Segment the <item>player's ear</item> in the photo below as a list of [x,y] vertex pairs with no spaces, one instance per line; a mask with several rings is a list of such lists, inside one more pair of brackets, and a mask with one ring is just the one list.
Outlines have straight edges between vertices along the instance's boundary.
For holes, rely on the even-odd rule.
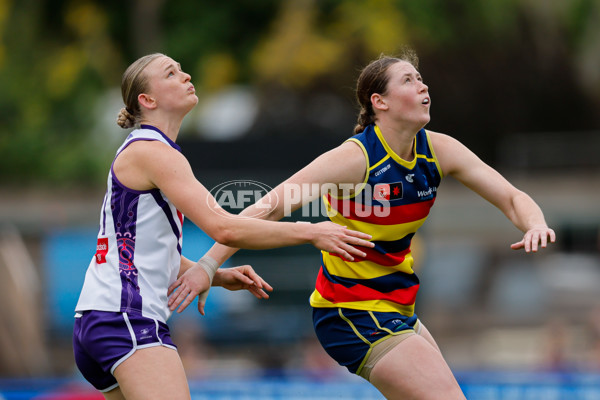
[[141,106],[146,108],[149,109],[153,109],[157,107],[157,103],[155,99],[151,96],[147,94],[143,93],[142,93],[138,95],[138,101]]
[[385,110],[384,111],[388,109],[388,106],[383,96],[377,93],[373,93],[370,98],[372,105],[374,109],[383,110]]

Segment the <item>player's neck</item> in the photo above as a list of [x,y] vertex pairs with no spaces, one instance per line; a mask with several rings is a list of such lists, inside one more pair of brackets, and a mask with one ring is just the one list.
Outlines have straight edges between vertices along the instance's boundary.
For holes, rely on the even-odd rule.
[[390,148],[401,158],[406,161],[412,161],[414,157],[414,142],[417,131],[405,129],[399,127],[386,124],[380,125],[378,122],[378,126],[385,140]]
[[145,124],[150,125],[155,127],[165,134],[168,138],[175,142],[178,136],[182,121],[182,118],[148,118],[141,121],[140,120],[140,124]]

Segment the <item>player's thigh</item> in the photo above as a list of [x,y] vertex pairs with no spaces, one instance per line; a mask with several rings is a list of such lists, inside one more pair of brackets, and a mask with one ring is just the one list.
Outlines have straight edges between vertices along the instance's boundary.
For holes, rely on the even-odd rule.
[[165,399],[180,400],[190,400],[190,394],[187,380],[181,360],[176,350],[162,346],[156,346],[136,350],[134,354],[117,367],[113,373],[119,384],[124,397],[128,400],[161,400]]
[[376,363],[370,375],[370,381],[387,399],[442,400],[466,399],[450,369],[439,351],[432,346],[426,339],[419,335],[412,335],[397,345]]

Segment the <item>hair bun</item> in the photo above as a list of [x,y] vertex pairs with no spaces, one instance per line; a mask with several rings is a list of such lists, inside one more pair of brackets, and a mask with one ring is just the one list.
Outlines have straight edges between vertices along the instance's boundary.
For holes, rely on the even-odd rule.
[[119,126],[124,129],[128,129],[134,127],[135,123],[135,116],[130,113],[127,109],[128,108],[123,107],[120,111],[116,121]]

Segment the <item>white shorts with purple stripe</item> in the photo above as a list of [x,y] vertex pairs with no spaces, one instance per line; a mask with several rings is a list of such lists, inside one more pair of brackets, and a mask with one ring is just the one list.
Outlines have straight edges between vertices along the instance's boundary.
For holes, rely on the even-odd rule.
[[137,314],[97,311],[86,311],[76,315],[73,336],[73,347],[75,360],[78,368],[84,377],[97,389],[104,392],[114,389],[118,384],[113,375],[115,368],[126,360],[138,349],[156,346],[164,346],[177,350],[176,346],[172,342],[169,329],[166,323]]

